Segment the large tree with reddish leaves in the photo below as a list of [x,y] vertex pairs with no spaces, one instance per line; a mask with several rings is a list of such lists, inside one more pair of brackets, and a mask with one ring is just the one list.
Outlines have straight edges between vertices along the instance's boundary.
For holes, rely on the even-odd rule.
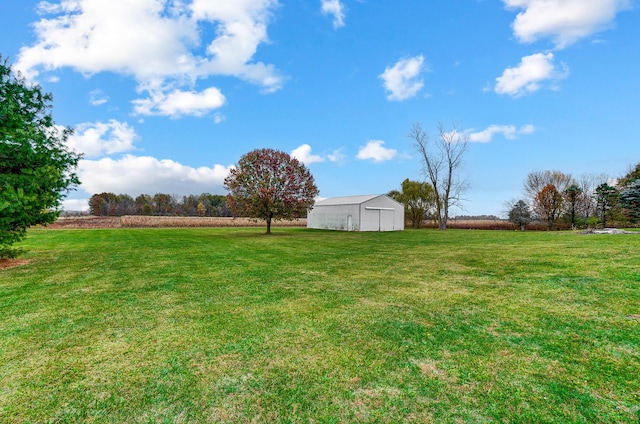
[[314,206],[315,198],[319,192],[315,184],[313,177],[307,168],[295,158],[284,152],[272,149],[256,149],[242,156],[236,167],[231,170],[229,175],[224,182],[225,188],[230,191],[227,197],[227,205],[233,212],[235,216],[244,216],[266,220],[267,225],[267,234],[270,234],[272,220],[297,218],[306,216],[307,212]]
[[563,202],[564,200],[562,195],[553,184],[547,184],[537,194],[534,199],[534,210],[543,220],[547,222],[549,230],[553,229],[554,224],[560,215],[563,209]]

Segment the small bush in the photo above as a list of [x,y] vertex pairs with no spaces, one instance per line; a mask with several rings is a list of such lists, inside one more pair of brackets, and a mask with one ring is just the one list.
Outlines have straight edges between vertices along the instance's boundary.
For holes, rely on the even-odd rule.
[[23,254],[25,250],[18,248],[12,248],[6,247],[4,248],[0,248],[0,260],[5,259],[14,259]]

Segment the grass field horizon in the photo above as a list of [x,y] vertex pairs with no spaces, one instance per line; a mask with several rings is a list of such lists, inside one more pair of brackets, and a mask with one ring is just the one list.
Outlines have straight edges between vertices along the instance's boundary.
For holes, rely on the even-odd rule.
[[624,235],[582,235],[570,232],[539,232],[410,230],[391,233],[345,233],[280,227],[269,237],[262,228],[205,228],[32,230],[21,246],[29,264],[0,271],[0,422],[217,422],[619,422],[638,423],[640,412],[640,237]]

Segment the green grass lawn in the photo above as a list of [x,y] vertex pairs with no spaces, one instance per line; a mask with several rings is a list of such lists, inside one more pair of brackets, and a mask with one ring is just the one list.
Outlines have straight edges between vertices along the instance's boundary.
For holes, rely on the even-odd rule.
[[33,230],[22,244],[28,265],[0,271],[0,423],[96,422],[191,422],[386,423],[409,422],[640,422],[640,237],[632,235],[581,235],[569,232],[408,231],[396,233],[348,233],[276,228],[270,237],[258,229],[167,229]]

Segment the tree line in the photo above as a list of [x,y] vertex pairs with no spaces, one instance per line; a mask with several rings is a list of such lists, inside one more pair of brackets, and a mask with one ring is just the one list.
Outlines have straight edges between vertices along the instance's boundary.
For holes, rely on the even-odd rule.
[[192,216],[215,217],[232,217],[232,212],[227,206],[227,197],[223,195],[216,195],[205,193],[198,195],[180,196],[158,193],[154,195],[142,194],[134,198],[126,194],[105,193],[93,194],[89,201],[89,211],[91,215],[98,216],[150,215],[159,216]]
[[[530,223],[537,222],[544,223],[549,230],[560,228],[581,228],[612,225],[634,225],[640,220],[640,162],[623,176],[617,179],[610,179],[606,174],[586,174],[576,178],[560,171],[538,171],[528,174],[523,187],[524,198],[507,202],[507,219],[523,231]],[[401,190],[392,190],[387,195],[405,205],[406,216],[414,228],[420,228],[426,219],[432,219],[439,225],[438,196],[432,183],[425,181],[414,181],[406,178],[401,185]]]
[[611,179],[603,174],[587,174],[577,178],[560,171],[537,171],[529,174],[524,183],[525,198],[510,202],[508,209],[509,220],[523,229],[534,220],[545,222],[550,230],[562,225],[573,228],[581,228],[594,226],[623,225],[635,224],[640,218],[640,162],[634,167],[630,168],[625,175],[617,179]]

